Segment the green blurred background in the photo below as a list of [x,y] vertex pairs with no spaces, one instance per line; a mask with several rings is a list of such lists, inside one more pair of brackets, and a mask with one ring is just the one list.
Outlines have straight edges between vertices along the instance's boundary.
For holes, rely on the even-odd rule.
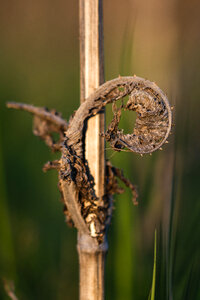
[[[109,249],[106,268],[106,299],[111,300],[147,299],[151,288],[153,264],[154,232],[157,227],[157,253],[156,300],[200,299],[200,229],[199,220],[200,208],[199,177],[200,129],[200,21],[199,14],[200,6],[198,0],[151,0],[147,1],[135,0],[111,0],[104,2],[105,76],[106,81],[121,75],[137,75],[156,82],[167,94],[171,104],[175,105],[173,133],[163,151],[142,157],[135,154],[107,152],[107,157],[111,157],[112,163],[124,169],[124,173],[139,187],[139,207],[133,207],[130,191],[115,199],[115,209],[109,233]],[[55,1],[39,0],[1,0],[0,13],[0,279],[0,299],[8,299],[3,288],[3,279],[14,282],[17,296],[22,300],[48,299],[71,300],[78,300],[78,260],[76,250],[76,230],[66,227],[57,185],[57,175],[54,171],[43,174],[42,167],[46,161],[54,159],[57,155],[51,153],[44,143],[32,134],[32,117],[27,113],[7,110],[5,106],[6,101],[18,101],[58,109],[67,119],[79,105],[79,44],[78,21],[78,1],[59,0]],[[123,116],[122,125],[127,130],[133,126],[131,116]]]

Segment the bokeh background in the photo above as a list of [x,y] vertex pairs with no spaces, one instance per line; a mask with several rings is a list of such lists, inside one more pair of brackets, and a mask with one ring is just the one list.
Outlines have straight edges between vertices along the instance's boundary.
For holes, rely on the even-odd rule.
[[[147,299],[151,288],[154,256],[154,233],[157,228],[157,256],[156,299],[166,300],[200,299],[200,192],[200,158],[200,120],[200,21],[199,14],[200,6],[197,0],[110,0],[104,2],[105,76],[106,81],[121,75],[137,75],[156,82],[167,94],[171,104],[175,106],[174,115],[175,126],[164,150],[149,156],[141,157],[135,154],[106,152],[115,165],[124,169],[124,173],[139,187],[139,207],[134,207],[131,201],[131,195],[129,191],[115,199],[115,209],[109,233],[109,249],[106,268],[106,299],[125,300],[138,299]],[[6,101],[18,101],[57,109],[67,119],[79,105],[79,43],[78,20],[78,1],[59,0],[55,1],[39,0],[1,0],[0,5],[0,279],[0,299],[8,299],[3,289],[3,280],[14,282],[16,294],[20,300],[30,300],[41,299],[74,300],[78,299],[78,261],[76,249],[76,230],[66,227],[57,185],[57,175],[54,171],[44,174],[41,169],[44,163],[57,157],[36,137],[32,135],[32,118],[28,113],[9,110],[5,107]],[[128,131],[133,125],[133,117],[123,115],[122,126]]]

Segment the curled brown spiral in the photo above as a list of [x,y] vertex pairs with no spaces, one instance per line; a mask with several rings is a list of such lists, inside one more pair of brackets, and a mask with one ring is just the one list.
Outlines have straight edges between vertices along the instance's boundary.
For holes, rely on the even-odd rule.
[[[59,170],[59,187],[65,206],[65,212],[70,224],[74,224],[79,231],[96,239],[96,243],[102,243],[106,229],[110,221],[112,213],[112,206],[113,204],[111,195],[122,192],[116,179],[116,176],[122,180],[132,191],[133,197],[133,202],[136,203],[137,191],[134,186],[129,180],[125,178],[122,171],[114,167],[108,162],[106,166],[106,189],[104,197],[100,199],[96,196],[94,188],[94,181],[84,154],[84,148],[85,130],[87,126],[87,119],[100,112],[103,107],[110,103],[114,103],[114,116],[106,131],[103,135],[114,150],[119,151],[126,149],[140,154],[150,153],[160,148],[166,141],[171,129],[172,117],[171,109],[168,100],[166,96],[156,84],[139,77],[134,76],[132,77],[120,77],[107,82],[101,86],[93,93],[86,100],[78,109],[68,124],[55,110],[49,111],[45,108],[38,108],[31,105],[16,103],[7,103],[8,107],[25,110],[33,114],[34,118],[34,134],[42,138],[49,147],[54,151],[61,151],[62,155],[61,159],[53,162],[49,162],[44,166],[44,170],[55,169]],[[137,115],[133,132],[125,135],[119,127],[121,109],[135,111]],[[116,101],[124,98],[125,96],[129,97],[127,102],[122,104],[120,108],[115,105]],[[59,139],[55,142],[52,133],[54,132],[59,133]]]
[[[171,129],[172,117],[171,109],[167,98],[160,88],[154,83],[139,77],[134,76],[132,77],[120,77],[107,82],[101,86],[93,93],[88,98],[79,108],[69,123],[68,128],[65,133],[65,139],[63,145],[60,172],[60,180],[67,206],[71,212],[71,215],[75,216],[74,223],[78,229],[86,232],[89,230],[91,236],[97,238],[98,242],[101,242],[110,219],[112,210],[112,200],[110,200],[108,191],[103,199],[97,199],[94,188],[94,182],[87,163],[84,156],[84,149],[85,127],[87,119],[97,114],[104,107],[110,103],[114,103],[119,100],[128,95],[129,98],[124,108],[128,110],[135,111],[137,115],[133,132],[129,134],[125,134],[118,126],[120,118],[120,112],[116,110],[114,117],[105,133],[103,134],[114,150],[119,151],[125,148],[133,152],[142,153],[150,153],[160,148],[166,141]],[[76,199],[71,196],[76,191],[77,195]]]
[[113,149],[120,151],[120,149],[126,148],[131,151],[142,154],[146,153],[150,153],[160,148],[166,141],[171,129],[172,117],[171,109],[167,97],[158,86],[154,83],[139,77],[134,76],[132,77],[120,77],[107,82],[101,86],[92,94],[88,98],[79,108],[70,123],[66,134],[67,146],[73,146],[74,150],[78,156],[82,157],[83,130],[85,120],[99,112],[106,104],[114,102],[128,95],[129,99],[125,107],[125,109],[137,112],[137,116],[133,133],[129,134],[125,134],[116,126],[118,122],[115,122],[115,126],[113,126],[113,122],[109,125],[104,137],[110,142]]

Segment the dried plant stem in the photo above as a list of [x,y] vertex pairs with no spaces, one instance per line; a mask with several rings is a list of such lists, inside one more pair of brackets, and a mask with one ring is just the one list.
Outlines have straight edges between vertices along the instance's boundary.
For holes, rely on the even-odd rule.
[[94,239],[86,235],[78,234],[78,248],[80,268],[80,300],[100,300],[104,299],[104,274],[105,258],[107,250],[107,243],[105,242],[99,245],[95,244]]
[[[98,87],[104,82],[103,58],[103,37],[102,14],[102,0],[79,0],[80,25],[80,71],[81,93],[81,103]],[[80,300],[100,300],[104,299],[104,264],[105,254],[107,250],[107,245],[105,241],[99,246],[96,240],[95,240],[90,236],[79,231],[78,242],[77,249],[78,247],[80,270]],[[91,173],[94,178],[95,186],[95,190],[100,205],[102,197],[105,193],[105,168],[104,145],[104,139],[100,135],[104,130],[104,111],[90,119],[87,123],[87,127],[85,145],[85,153]]]

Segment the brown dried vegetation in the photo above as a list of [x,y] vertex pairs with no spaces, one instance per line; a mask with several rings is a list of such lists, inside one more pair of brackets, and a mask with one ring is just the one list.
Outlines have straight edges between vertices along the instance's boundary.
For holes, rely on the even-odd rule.
[[[137,192],[135,187],[129,180],[125,178],[121,170],[112,166],[109,160],[106,165],[106,193],[102,200],[96,196],[94,188],[94,180],[91,174],[84,152],[84,140],[87,120],[91,117],[99,112],[106,104],[113,103],[113,108],[114,114],[113,119],[103,135],[110,144],[113,150],[120,151],[124,149],[142,154],[145,153],[150,153],[160,148],[164,142],[165,143],[171,129],[171,110],[167,98],[162,91],[158,88],[156,84],[135,76],[133,77],[121,77],[107,82],[101,86],[93,93],[88,98],[79,108],[68,123],[62,119],[61,115],[54,110],[50,111],[44,108],[38,108],[30,105],[14,103],[8,103],[8,107],[26,110],[33,114],[34,118],[34,126],[33,130],[34,134],[42,138],[49,147],[54,151],[60,151],[62,155],[61,159],[56,161],[45,163],[43,170],[56,169],[59,171],[59,187],[65,207],[64,210],[68,224],[73,224],[79,229],[80,226],[79,221],[84,222],[88,231],[92,237],[97,239],[98,243],[103,242],[104,235],[112,214],[112,195],[116,193],[122,193],[123,189],[119,187],[116,177],[120,179],[132,190],[133,196],[133,203],[137,205]],[[124,134],[122,129],[118,128],[122,109],[127,110],[135,111],[137,116],[133,133],[129,134]],[[69,189],[74,189],[78,195],[73,199],[66,199],[63,190],[66,182]],[[117,108],[114,102],[128,95],[130,97],[126,103]],[[54,142],[52,133],[59,133],[59,139]],[[73,216],[74,212],[78,214],[78,219]]]

